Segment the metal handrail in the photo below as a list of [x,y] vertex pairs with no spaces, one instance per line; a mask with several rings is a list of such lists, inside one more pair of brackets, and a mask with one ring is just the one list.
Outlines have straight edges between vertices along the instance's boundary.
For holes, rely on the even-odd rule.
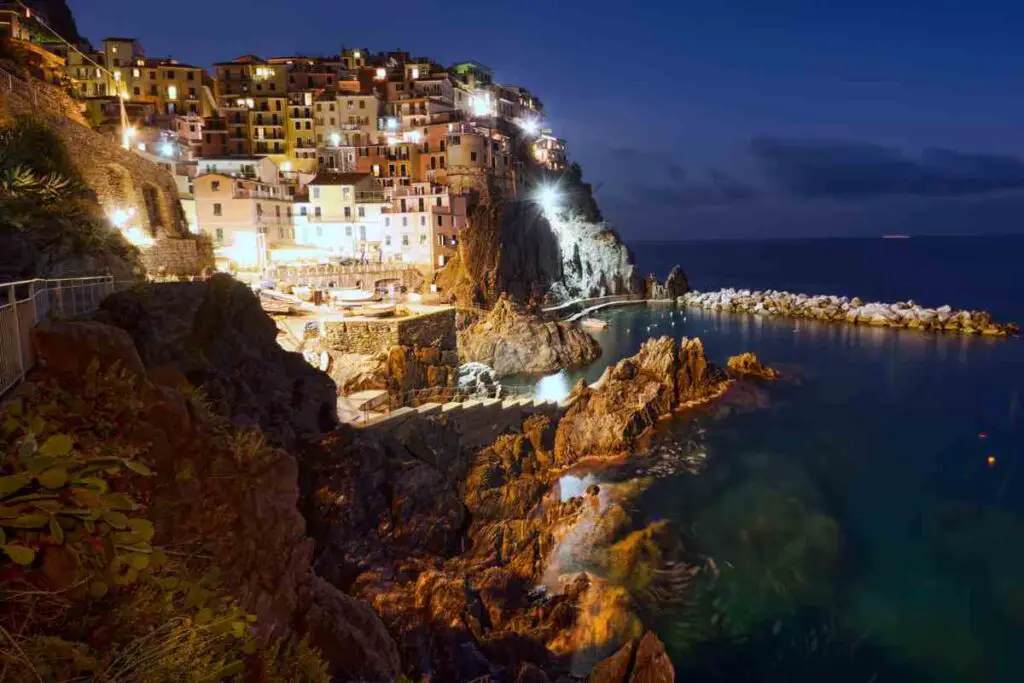
[[92,276],[90,277],[25,280],[0,284],[0,397],[22,382],[27,372],[33,368],[36,362],[36,352],[32,329],[48,318],[59,317],[68,318],[93,312],[105,297],[115,291],[115,282],[113,276]]

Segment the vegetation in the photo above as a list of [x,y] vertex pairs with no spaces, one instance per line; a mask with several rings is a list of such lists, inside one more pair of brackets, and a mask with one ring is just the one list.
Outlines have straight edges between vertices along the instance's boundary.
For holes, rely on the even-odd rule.
[[138,265],[138,251],[113,229],[101,211],[94,194],[81,179],[62,140],[45,120],[37,116],[21,116],[5,127],[0,127],[0,247],[16,260],[0,264],[2,270],[13,276],[28,276],[49,273],[58,263],[81,257],[113,258],[130,265]]
[[[317,683],[329,680],[326,666],[308,642],[262,642],[256,635],[256,622],[224,588],[219,566],[196,551],[185,552],[156,545],[163,521],[152,500],[161,480],[146,456],[149,444],[124,436],[145,417],[145,406],[134,376],[115,365],[103,372],[93,363],[74,394],[52,379],[28,385],[0,418],[0,538],[0,641],[0,681],[196,682],[231,680]],[[257,433],[225,431],[205,457],[235,464],[240,469],[258,466],[272,454]],[[202,410],[201,401],[190,395],[193,410]],[[182,478],[181,470],[164,476]]]

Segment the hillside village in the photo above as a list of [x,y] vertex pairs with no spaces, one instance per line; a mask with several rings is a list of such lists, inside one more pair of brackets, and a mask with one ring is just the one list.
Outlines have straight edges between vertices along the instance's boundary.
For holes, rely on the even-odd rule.
[[[471,61],[445,66],[429,58],[400,51],[381,52],[347,47],[332,56],[261,57],[251,53],[215,64],[212,71],[177,59],[149,56],[136,38],[108,37],[98,46],[59,37],[45,16],[17,1],[0,4],[0,30],[22,55],[33,77],[61,87],[80,105],[86,121],[127,149],[165,168],[174,179],[188,229],[211,239],[218,267],[241,276],[263,274],[268,267],[333,263],[400,264],[417,268],[428,277],[452,260],[475,203],[483,196],[537,198],[539,180],[567,169],[566,143],[545,126],[543,102],[523,86],[499,83],[487,66]],[[114,205],[104,207],[112,222],[144,249],[155,236],[155,201],[147,196],[143,211]]]

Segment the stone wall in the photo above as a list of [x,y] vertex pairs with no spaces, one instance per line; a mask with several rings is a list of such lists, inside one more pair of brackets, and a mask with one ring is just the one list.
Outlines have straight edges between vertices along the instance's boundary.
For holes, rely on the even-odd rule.
[[321,336],[326,347],[334,351],[372,355],[388,352],[394,346],[401,346],[425,348],[430,347],[445,351],[456,351],[455,309],[446,309],[417,316],[397,319],[357,320],[338,320],[324,321],[321,325]]
[[101,207],[109,213],[115,209],[135,210],[134,221],[151,236],[187,237],[189,233],[173,178],[167,170],[135,153],[124,149],[110,136],[98,133],[83,123],[80,104],[65,94],[62,89],[34,80],[28,83],[14,79],[5,79],[0,85],[0,121],[24,114],[36,114],[48,120],[67,146],[73,161],[86,183],[95,191]]
[[198,237],[177,239],[165,237],[157,239],[152,246],[143,250],[143,261],[150,276],[181,275],[203,275],[204,271],[212,272],[215,266],[211,241]]

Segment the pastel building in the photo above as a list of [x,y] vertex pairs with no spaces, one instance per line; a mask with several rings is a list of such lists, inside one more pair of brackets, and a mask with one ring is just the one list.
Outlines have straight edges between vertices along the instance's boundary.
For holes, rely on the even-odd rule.
[[370,174],[321,171],[307,184],[308,202],[300,203],[296,222],[298,244],[323,249],[333,257],[371,261],[381,261],[380,247],[384,213],[388,210],[389,202],[382,188]]

